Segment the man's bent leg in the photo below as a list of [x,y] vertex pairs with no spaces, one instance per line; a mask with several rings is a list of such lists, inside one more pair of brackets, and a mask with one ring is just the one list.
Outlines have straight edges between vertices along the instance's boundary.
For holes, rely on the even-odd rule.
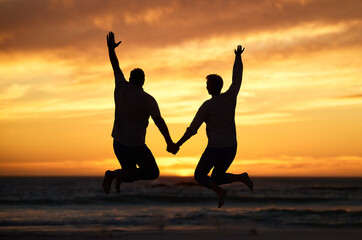
[[[120,192],[120,186],[121,182],[133,182],[139,180],[153,180],[159,177],[159,170],[154,157],[153,157],[152,153],[146,145],[139,147],[126,147],[126,151],[122,154],[128,157],[126,162],[121,156],[118,158],[123,168],[115,171],[116,184],[115,186],[117,194]],[[136,163],[140,167],[136,168]]]
[[253,183],[246,172],[241,174],[236,174],[226,173],[227,170],[235,158],[237,146],[221,149],[217,149],[217,150],[214,155],[216,159],[215,161],[215,165],[211,176],[217,185],[226,184],[238,181],[244,183],[252,192],[253,190]]
[[137,157],[136,162],[139,167],[139,173],[138,178],[141,180],[153,180],[158,178],[159,176],[159,169],[157,165],[156,161],[152,153],[146,144],[138,149],[136,156]]
[[214,167],[213,150],[214,149],[206,148],[199,161],[194,174],[194,179],[200,184],[208,188],[214,181],[208,176],[208,174],[213,167]]
[[232,174],[226,173],[226,172],[232,163],[234,159],[236,154],[237,147],[235,144],[235,146],[224,148],[219,148],[215,149],[215,154],[214,152],[213,156],[215,159],[215,163],[213,171],[211,175],[211,177],[217,185],[219,185],[231,183],[230,176]]
[[213,167],[214,167],[215,159],[215,149],[210,148],[206,148],[195,170],[195,174],[194,175],[195,180],[202,185],[210,189],[216,193],[218,197],[218,206],[219,208],[224,205],[224,199],[228,191],[220,187],[215,183],[213,179],[208,176],[208,174]]
[[120,192],[120,186],[121,182],[133,182],[137,180],[138,180],[138,175],[139,175],[135,160],[134,160],[133,156],[133,152],[134,152],[132,147],[128,147],[114,140],[113,145],[115,154],[122,168],[114,171],[115,175],[116,182],[115,186],[117,194],[118,193]]
[[116,182],[115,185],[116,192],[119,193],[120,191],[120,184],[123,182],[133,182],[140,179],[138,177],[139,173],[139,169],[135,168],[136,169],[119,169],[114,171],[115,175]]
[[105,173],[105,174],[102,185],[103,189],[106,194],[109,194],[111,187],[112,182],[115,177],[115,175],[113,171],[107,170]]

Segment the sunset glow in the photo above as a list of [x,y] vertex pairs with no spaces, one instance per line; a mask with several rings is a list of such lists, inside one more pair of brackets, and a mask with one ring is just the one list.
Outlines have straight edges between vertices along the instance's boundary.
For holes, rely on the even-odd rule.
[[[111,133],[114,114],[113,92],[114,80],[106,45],[106,33],[113,31],[117,40],[123,42],[116,50],[121,67],[128,80],[130,70],[140,66],[146,73],[144,90],[155,97],[174,141],[179,140],[200,106],[208,97],[205,76],[215,72],[224,78],[224,92],[230,86],[234,54],[233,50],[240,44],[245,46],[243,83],[238,98],[236,117],[238,140],[238,152],[230,171],[237,173],[246,171],[253,176],[362,176],[362,2],[358,0],[334,1],[319,0],[233,1],[58,1],[25,0],[14,1],[0,0],[0,176],[59,175],[102,176],[105,170],[120,168],[113,151]],[[191,176],[207,143],[204,124],[196,135],[184,144],[176,156],[167,152],[164,140],[151,119],[145,140],[159,164],[161,175]]]

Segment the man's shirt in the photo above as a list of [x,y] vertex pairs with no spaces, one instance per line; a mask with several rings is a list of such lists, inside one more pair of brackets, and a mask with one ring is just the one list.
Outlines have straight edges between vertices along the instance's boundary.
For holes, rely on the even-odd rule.
[[115,107],[115,118],[113,127],[112,136],[115,140],[127,146],[141,146],[145,144],[145,139],[146,131],[149,121],[149,116],[155,117],[160,116],[160,113],[158,105],[155,99],[147,93],[143,91],[143,88],[134,84],[127,82],[122,73],[117,74],[115,79],[116,85],[114,93]]
[[241,84],[241,78],[235,80],[230,87],[226,92],[219,95],[213,97],[202,104],[192,122],[187,130],[194,136],[197,132],[197,131],[203,122],[207,123],[206,124],[206,131],[208,139],[208,147],[221,148],[235,146],[237,143],[235,121],[235,110],[237,101],[237,97]]

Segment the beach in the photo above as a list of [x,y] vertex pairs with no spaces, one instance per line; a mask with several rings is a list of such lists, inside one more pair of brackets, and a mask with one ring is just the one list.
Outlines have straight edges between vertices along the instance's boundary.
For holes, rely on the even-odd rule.
[[49,231],[29,231],[25,230],[20,232],[8,231],[10,232],[0,232],[0,238],[9,240],[32,239],[41,239],[58,240],[62,239],[75,240],[90,240],[94,239],[113,240],[119,239],[136,240],[166,240],[170,239],[175,240],[203,240],[217,240],[221,239],[236,240],[260,240],[304,240],[308,239],[329,240],[359,240],[362,236],[362,230],[320,230],[286,229],[242,229],[222,229],[214,230],[210,229],[190,230],[156,230],[134,231],[104,231],[100,230],[96,231],[67,231],[63,232]]
[[362,178],[254,178],[255,190],[251,192],[241,184],[224,185],[228,191],[223,208],[217,208],[217,200],[213,192],[196,184],[192,178],[162,177],[154,181],[141,181],[134,183],[122,183],[120,195],[113,191],[108,195],[104,194],[101,187],[102,177],[2,177],[0,181],[0,239],[136,239],[144,240],[163,239],[185,239],[189,240],[212,239],[312,239],[362,239]]

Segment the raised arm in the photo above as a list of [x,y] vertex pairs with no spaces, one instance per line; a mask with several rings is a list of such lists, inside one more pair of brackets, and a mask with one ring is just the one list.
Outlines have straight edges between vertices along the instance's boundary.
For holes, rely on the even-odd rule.
[[120,40],[117,44],[115,41],[114,34],[113,32],[109,32],[109,33],[107,36],[107,43],[109,55],[110,60],[114,73],[115,78],[117,75],[121,73],[123,77],[123,74],[119,66],[119,63],[115,52],[115,48],[122,42]]
[[233,67],[232,83],[228,91],[229,91],[236,97],[240,89],[242,81],[243,67],[242,58],[241,60],[241,55],[245,49],[240,45],[238,45],[236,50],[234,50],[235,55],[235,59]]

